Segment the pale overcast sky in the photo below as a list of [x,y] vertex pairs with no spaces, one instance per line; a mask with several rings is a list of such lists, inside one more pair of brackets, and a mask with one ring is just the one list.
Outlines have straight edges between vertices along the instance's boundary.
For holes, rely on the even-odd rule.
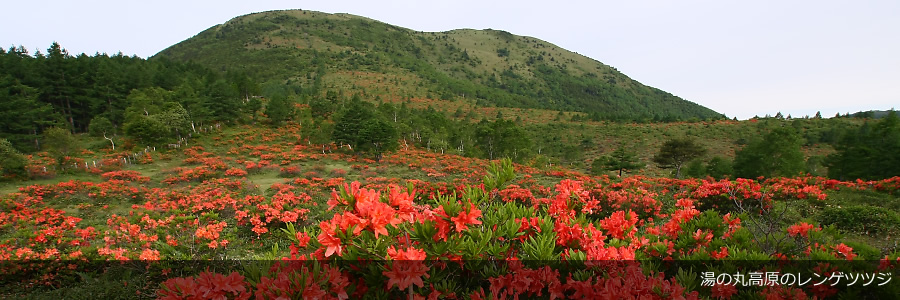
[[120,1],[97,0],[93,1],[15,1],[4,4],[3,24],[0,28],[0,47],[23,45],[31,51],[44,51],[56,40],[72,54],[104,52],[148,57],[205,29],[240,15],[276,9],[302,9],[334,13],[349,13],[420,31],[444,31],[461,28],[506,30],[514,34],[539,38],[610,65],[634,79],[739,119],[779,112],[795,116],[812,115],[819,110],[825,116],[862,110],[900,108],[900,1],[891,0],[879,1],[696,1],[692,0],[616,1],[346,1],[339,0],[303,1],[246,0],[242,1]]

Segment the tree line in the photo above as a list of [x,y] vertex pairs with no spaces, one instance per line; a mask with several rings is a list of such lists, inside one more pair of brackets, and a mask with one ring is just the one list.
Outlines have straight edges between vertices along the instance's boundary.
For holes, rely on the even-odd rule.
[[0,49],[0,119],[0,135],[21,151],[41,150],[41,135],[44,130],[54,127],[64,128],[73,133],[106,132],[110,135],[130,131],[139,139],[155,142],[185,134],[190,125],[233,120],[252,107],[246,100],[259,89],[247,75],[236,73],[222,74],[194,64],[173,62],[163,58],[147,60],[134,56],[98,54],[91,56],[83,54],[72,56],[57,43],[53,43],[45,53],[38,51],[31,55],[23,46]]
[[324,96],[292,96],[288,98],[305,105],[294,114],[293,120],[303,124],[301,136],[315,144],[322,144],[332,142],[349,147],[353,152],[370,154],[377,159],[385,152],[394,150],[399,147],[412,145],[436,152],[491,159],[497,159],[507,157],[517,162],[523,163],[533,156],[531,139],[527,131],[513,121],[500,118],[492,121],[484,119],[478,122],[452,119],[445,114],[430,107],[423,109],[410,109],[406,102],[394,103],[380,101],[375,103],[362,100],[362,96],[355,94],[347,98],[334,91],[327,91]]
[[[825,157],[806,156],[802,149],[812,136],[805,136],[795,127],[783,121],[776,122],[774,127],[764,128],[762,135],[749,141],[736,152],[733,161],[716,155],[706,161],[702,157],[708,152],[702,143],[691,137],[678,137],[665,141],[652,158],[652,162],[662,169],[671,169],[673,177],[680,178],[684,175],[697,178],[712,177],[716,179],[732,178],[783,177],[799,176],[804,174],[817,175],[842,180],[862,179],[867,180],[877,180],[900,176],[900,118],[892,109],[880,120],[866,121],[859,127],[841,127],[831,143],[835,151]],[[606,171],[618,172],[621,177],[623,172],[638,170],[646,165],[637,158],[636,153],[620,147],[613,152],[595,159],[591,166],[591,173],[600,174]],[[827,172],[816,171],[819,166],[827,167]]]

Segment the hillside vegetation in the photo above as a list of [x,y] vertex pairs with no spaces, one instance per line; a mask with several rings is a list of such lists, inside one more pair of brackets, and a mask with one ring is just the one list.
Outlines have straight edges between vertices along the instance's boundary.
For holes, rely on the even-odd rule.
[[[292,10],[266,12],[242,16],[208,29],[191,38],[162,51],[155,56],[200,64],[215,70],[245,72],[260,81],[275,86],[288,85],[314,95],[323,95],[328,90],[339,90],[345,93],[358,93],[387,100],[417,98],[451,101],[469,99],[481,106],[490,106],[547,109],[587,113],[594,120],[655,120],[717,119],[723,116],[709,109],[633,80],[609,66],[535,38],[518,36],[499,30],[476,30],[466,29],[443,32],[419,32],[352,15]],[[348,75],[365,72],[367,78],[360,80],[347,80]]]

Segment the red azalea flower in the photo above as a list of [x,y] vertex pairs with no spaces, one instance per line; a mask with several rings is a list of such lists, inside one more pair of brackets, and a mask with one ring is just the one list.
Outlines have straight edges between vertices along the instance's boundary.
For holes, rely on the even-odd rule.
[[392,260],[405,260],[421,261],[426,259],[426,253],[422,250],[411,247],[407,248],[407,250],[397,250],[394,246],[390,246],[387,251],[389,256]]
[[159,251],[150,249],[144,249],[139,257],[140,260],[158,260],[160,259],[160,255]]
[[732,296],[737,293],[737,289],[735,285],[722,284],[718,284],[711,287],[711,296],[717,299],[731,299]]
[[832,247],[835,250],[841,254],[848,260],[853,260],[857,255],[852,252],[853,250],[852,248],[848,246],[843,243],[840,244]]
[[307,247],[309,242],[312,238],[305,232],[296,232],[296,237],[299,242],[298,247],[303,248]]
[[711,232],[707,232],[703,231],[699,228],[693,235],[693,237],[700,247],[701,246],[707,246],[711,241],[713,237],[713,235]]
[[456,226],[457,233],[469,228],[467,227],[468,224],[475,225],[482,224],[482,222],[476,219],[482,216],[481,211],[477,209],[474,205],[470,203],[468,213],[461,211],[457,217],[452,217],[451,220]]
[[388,225],[393,225],[395,226],[401,223],[401,220],[397,218],[394,209],[387,204],[376,200],[375,201],[367,200],[359,200],[356,205],[359,211],[361,216],[367,220],[368,226],[372,229],[375,234],[376,238],[380,235],[388,235],[386,227]]
[[805,237],[803,238],[808,238],[808,232],[811,230],[818,230],[814,226],[805,222],[802,222],[788,227],[787,232],[792,236],[797,236],[799,235]]
[[610,236],[621,240],[625,238],[624,233],[638,222],[637,214],[632,211],[628,211],[627,217],[625,211],[617,211],[610,216],[600,221],[602,227]]
[[383,274],[388,277],[387,288],[389,289],[395,285],[401,290],[405,290],[412,285],[415,285],[421,288],[421,287],[425,286],[421,276],[430,277],[426,272],[430,269],[421,261],[393,261],[388,271],[383,271]]
[[342,247],[340,238],[334,236],[335,230],[334,225],[324,221],[320,223],[321,232],[317,239],[322,245],[326,247],[324,256],[328,257],[336,253],[340,257],[342,253]]
[[723,259],[727,257],[728,257],[729,253],[727,247],[722,247],[721,246],[720,251],[710,251],[710,256],[715,259]]

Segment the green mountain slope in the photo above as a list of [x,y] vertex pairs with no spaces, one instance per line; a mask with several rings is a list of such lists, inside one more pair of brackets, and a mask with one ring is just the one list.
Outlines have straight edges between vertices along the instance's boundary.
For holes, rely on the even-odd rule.
[[331,90],[390,99],[419,97],[437,100],[474,99],[479,106],[535,108],[583,112],[595,119],[686,119],[690,118],[711,119],[723,117],[712,110],[635,81],[616,70],[593,59],[571,52],[539,39],[514,35],[504,31],[463,29],[444,32],[419,32],[348,14],[331,14],[297,10],[258,13],[242,16],[208,29],[191,38],[162,51],[155,56],[182,61],[192,61],[218,70],[244,72],[264,83],[284,85],[318,94]]

